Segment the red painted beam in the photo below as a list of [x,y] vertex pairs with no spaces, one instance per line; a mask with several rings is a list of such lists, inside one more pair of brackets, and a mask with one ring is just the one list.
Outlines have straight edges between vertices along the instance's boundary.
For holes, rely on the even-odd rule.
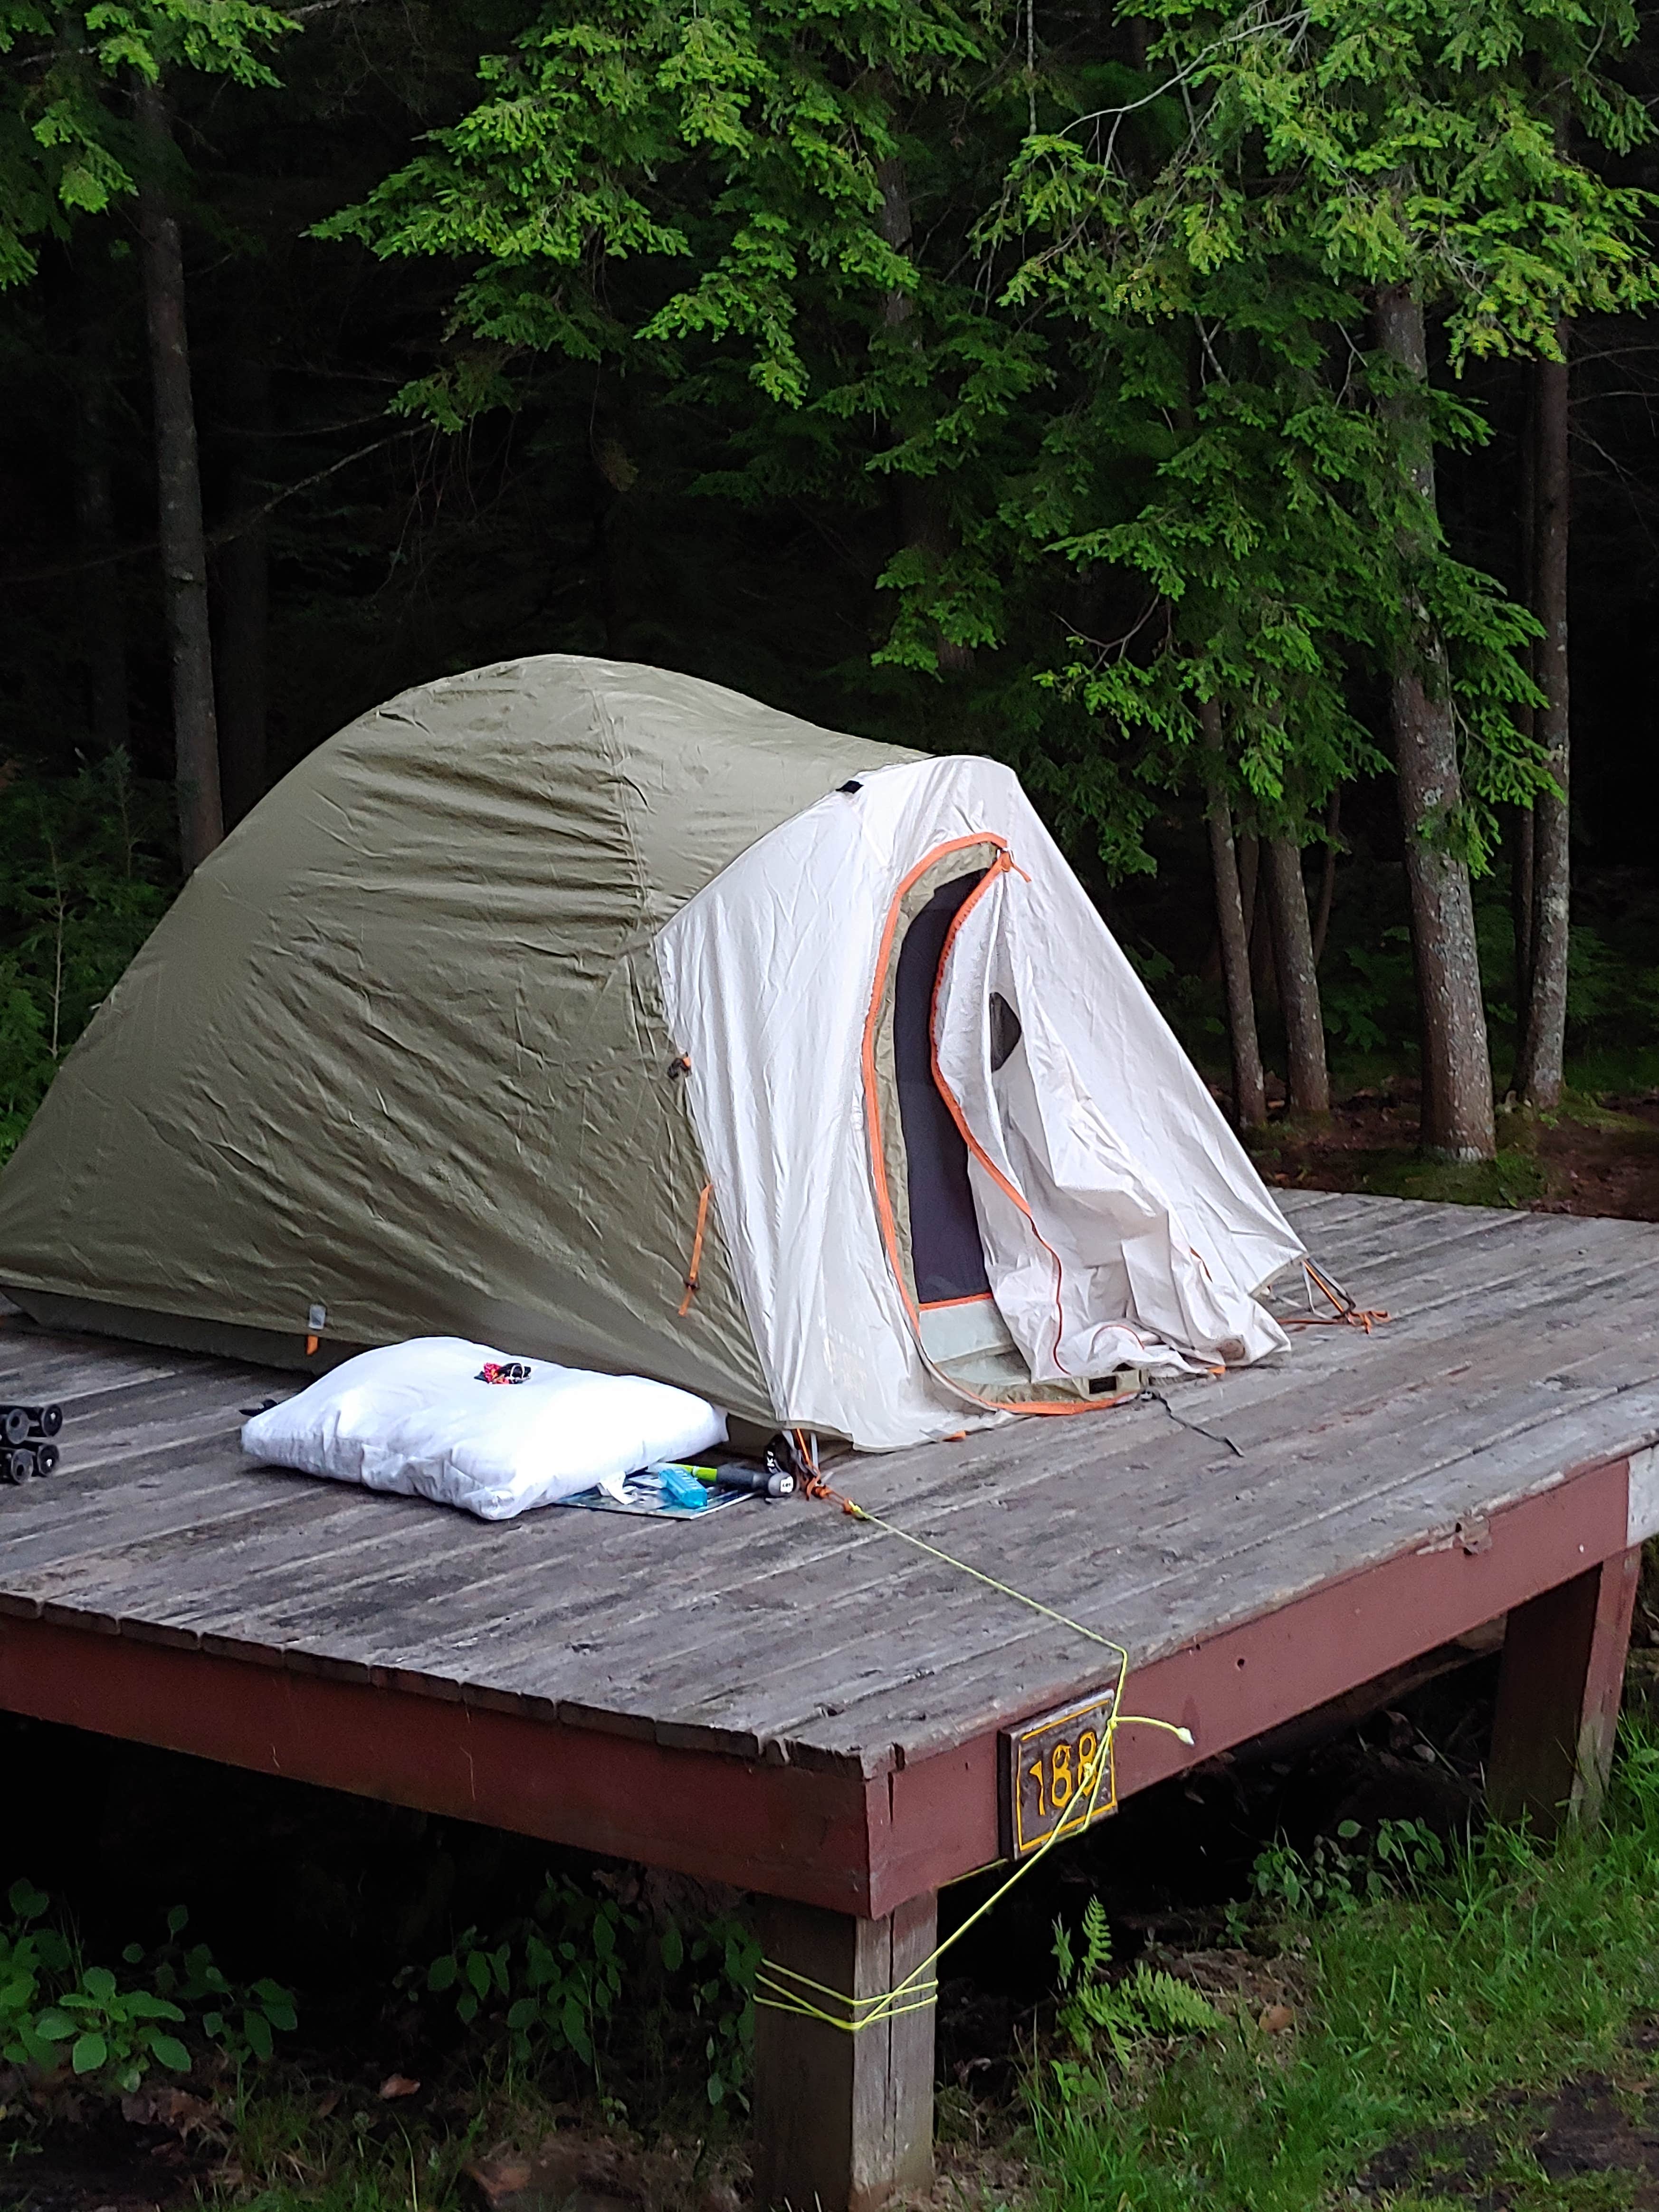
[[868,1793],[886,1789],[857,1777],[676,1749],[646,1740],[365,1684],[38,1620],[0,1616],[0,1709],[464,1819],[850,1912],[868,1911]]
[[[1128,1710],[1183,1723],[1196,1739],[1190,1751],[1164,1732],[1126,1728],[1117,1740],[1117,1778],[1120,1799],[1255,1736],[1486,1622],[1628,1548],[1627,1464],[1623,1459],[1577,1472],[1570,1480],[1492,1515],[1489,1522],[1337,1579],[1275,1610],[1133,1669],[1126,1697]],[[995,1735],[986,1737],[900,1771],[892,1777],[888,1822],[872,1841],[873,1911],[996,1859]]]
[[1451,1536],[1322,1587],[1291,1605],[1147,1667],[1135,1676],[1131,1707],[1187,1724],[1199,1740],[1193,1753],[1158,1732],[1126,1730],[1120,1742],[1120,1792],[1126,1795],[1237,1743],[1496,1617],[1627,1547],[1627,1467],[1623,1460],[1591,1469],[1496,1514],[1466,1545]]
[[[0,1616],[0,1708],[659,1865],[813,1905],[873,1917],[997,1857],[996,1745],[993,1733],[867,1781],[856,1774],[665,1747],[654,1741],[436,1698],[404,1684],[360,1683],[36,1620]],[[1119,1742],[1119,1794],[1124,1796],[1297,1716],[1567,1581],[1628,1547],[1627,1469],[1623,1460],[1594,1468],[1492,1516],[1490,1525],[1414,1549],[1329,1583],[1263,1616],[1153,1661],[1131,1675],[1131,1709],[1185,1723],[1197,1740],[1189,1752],[1167,1735],[1126,1729]]]

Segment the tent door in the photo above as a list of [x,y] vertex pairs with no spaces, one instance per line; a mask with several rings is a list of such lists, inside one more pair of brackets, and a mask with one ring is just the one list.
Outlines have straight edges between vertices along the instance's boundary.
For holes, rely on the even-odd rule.
[[[942,967],[954,959],[951,932],[968,917],[971,902],[1011,865],[1005,840],[989,832],[951,840],[921,856],[896,888],[878,948],[861,1054],[877,1224],[921,1354],[936,1376],[977,1405],[1012,1409],[1042,1403],[1087,1404],[1086,1386],[1035,1381],[991,1289],[980,1214],[969,1172],[968,1142],[934,1072],[933,1020]],[[986,1004],[982,1041],[994,1066],[1018,1048],[1021,1021],[1013,1006]]]
[[932,1036],[933,1000],[948,932],[965,901],[988,872],[981,866],[943,882],[908,923],[897,959],[893,1012],[894,1071],[906,1163],[910,1251],[923,1352],[934,1364],[987,1383],[1001,1380],[1012,1343],[991,1292],[969,1176],[966,1146],[934,1079]]

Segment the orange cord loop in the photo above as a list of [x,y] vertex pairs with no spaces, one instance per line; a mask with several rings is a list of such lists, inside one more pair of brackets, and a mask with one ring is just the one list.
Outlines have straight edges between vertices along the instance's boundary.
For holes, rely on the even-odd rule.
[[684,1279],[684,1294],[678,1308],[678,1316],[683,1318],[688,1311],[697,1290],[712,1189],[712,1182],[705,1183],[700,1194],[694,1238],[689,1268]]
[[1385,1310],[1363,1309],[1346,1291],[1327,1277],[1305,1255],[1302,1262],[1307,1280],[1327,1298],[1334,1310],[1331,1314],[1281,1316],[1285,1326],[1346,1326],[1362,1328],[1369,1335],[1375,1326],[1387,1323],[1391,1317]]

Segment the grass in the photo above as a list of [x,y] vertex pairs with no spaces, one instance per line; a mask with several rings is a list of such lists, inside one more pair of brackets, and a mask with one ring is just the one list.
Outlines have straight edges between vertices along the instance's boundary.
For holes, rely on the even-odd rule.
[[[1617,2166],[1551,2180],[1532,2154],[1550,2100],[1565,2082],[1608,2074],[1627,2099],[1658,2082],[1656,2058],[1629,2041],[1631,2025],[1659,2002],[1659,1739],[1627,1725],[1606,1822],[1543,1850],[1523,1833],[1495,1829],[1448,1852],[1443,1868],[1383,1870],[1405,1887],[1378,1894],[1374,1863],[1334,1851],[1354,1878],[1327,1884],[1321,1910],[1285,1909],[1291,1882],[1252,1908],[1246,1935],[1263,1979],[1297,1986],[1296,2025],[1275,2034],[1259,2023],[1260,1996],[1221,2001],[1224,2026],[1176,2042],[1148,2037],[1127,2054],[1083,2061],[1050,2036],[1032,2059],[1018,2113],[991,2117],[984,2162],[954,2159],[953,2196],[988,2209],[1018,2197],[1050,2212],[1311,2212],[1380,2197],[1403,2209],[1462,2196],[1473,2206],[1524,2212],[1636,2212],[1651,2199],[1652,2179]],[[362,2091],[324,2115],[297,2079],[252,2092],[235,2115],[225,2194],[262,2212],[441,2212],[466,2201],[462,2168],[482,2152],[562,2139],[577,2115],[510,2069],[460,2078],[424,2110],[379,2107]],[[689,2130],[678,2148],[634,2142],[629,2193],[655,2207],[737,2203],[725,2172],[736,2142],[697,2142]],[[1263,1855],[1262,1865],[1295,1863],[1282,1846]]]
[[[1429,1841],[1385,1858],[1346,1824],[1303,1862],[1280,1843],[1258,1859],[1255,1901],[1231,1911],[1228,1951],[1194,1954],[1191,1972],[1217,1996],[1222,2024],[1176,2038],[1139,2029],[1084,2057],[1054,2026],[1042,2033],[1011,2107],[945,2093],[951,2202],[988,2209],[1017,2201],[1047,2212],[1318,2212],[1382,2199],[1405,2211],[1462,2197],[1471,2212],[1639,2212],[1652,2203],[1659,2149],[1644,2175],[1640,2145],[1553,2180],[1533,2153],[1561,2085],[1612,2079],[1594,2094],[1659,2112],[1659,2033],[1633,2040],[1632,2025],[1659,2008],[1659,1736],[1640,1718],[1626,1722],[1606,1820],[1544,1850],[1523,1833],[1495,1828],[1443,1853]],[[581,2191],[673,2212],[735,2212],[743,2120],[686,2096],[654,2106],[637,2135],[611,2098],[574,2092],[570,2069],[516,2062],[507,2042],[481,2020],[447,2056],[427,2047],[424,2086],[384,2081],[380,2066],[319,2069],[283,2059],[221,2087],[207,2138],[191,2141],[204,2200],[265,2212],[458,2212],[488,2197],[465,2174],[483,2157],[536,2173],[519,2203],[563,2204]],[[646,1982],[629,1976],[617,2018],[642,2024],[651,2009]],[[1289,1991],[1295,2021],[1270,2033],[1262,1991]],[[13,2171],[27,2191],[27,2153]]]
[[1357,1188],[1377,1194],[1443,1202],[1520,1208],[1545,1194],[1548,1178],[1529,1149],[1515,1146],[1501,1147],[1493,1159],[1469,1164],[1430,1159],[1413,1152],[1378,1150],[1349,1156]]
[[[1389,2147],[1482,2127],[1492,2137],[1480,2182],[1517,2203],[1613,2207],[1631,2203],[1644,2176],[1614,2169],[1552,2184],[1526,2148],[1540,2126],[1535,2100],[1585,2072],[1611,2072],[1626,2090],[1648,2084],[1653,2063],[1621,2041],[1634,2019],[1659,2002],[1659,1743],[1634,1728],[1627,1731],[1607,1823],[1544,1853],[1522,1834],[1495,1829],[1454,1854],[1446,1872],[1414,1879],[1409,1892],[1279,1924],[1278,1940],[1304,1953],[1311,2000],[1294,2030],[1271,2036],[1241,2007],[1222,2033],[1111,2069],[1046,2069],[1034,2078],[1035,2162],[1055,2212],[1310,2212],[1358,2194],[1368,2166]],[[1444,2193],[1431,2148],[1399,2191],[1399,2202]]]
[[313,2101],[293,2087],[258,2092],[242,2100],[234,2120],[233,2163],[218,2184],[220,2192],[272,2212],[407,2212],[459,2203],[465,2165],[480,2147],[479,2130],[489,2107],[481,2100],[472,2124],[449,2130],[434,2127],[428,2119],[375,2133],[355,2124],[357,2115],[318,2118]]

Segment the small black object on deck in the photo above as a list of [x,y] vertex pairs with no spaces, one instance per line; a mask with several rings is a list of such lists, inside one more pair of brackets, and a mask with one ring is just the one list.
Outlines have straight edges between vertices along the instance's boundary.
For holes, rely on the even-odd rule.
[[59,1464],[59,1449],[54,1443],[43,1441],[0,1448],[0,1480],[14,1486],[35,1476],[50,1476]]
[[55,1402],[34,1406],[0,1403],[0,1438],[6,1446],[17,1446],[31,1440],[48,1439],[58,1436],[64,1424],[61,1407]]
[[796,1487],[793,1475],[771,1464],[769,1456],[769,1464],[763,1468],[730,1462],[716,1467],[715,1486],[720,1489],[740,1491],[774,1499],[792,1494]]

